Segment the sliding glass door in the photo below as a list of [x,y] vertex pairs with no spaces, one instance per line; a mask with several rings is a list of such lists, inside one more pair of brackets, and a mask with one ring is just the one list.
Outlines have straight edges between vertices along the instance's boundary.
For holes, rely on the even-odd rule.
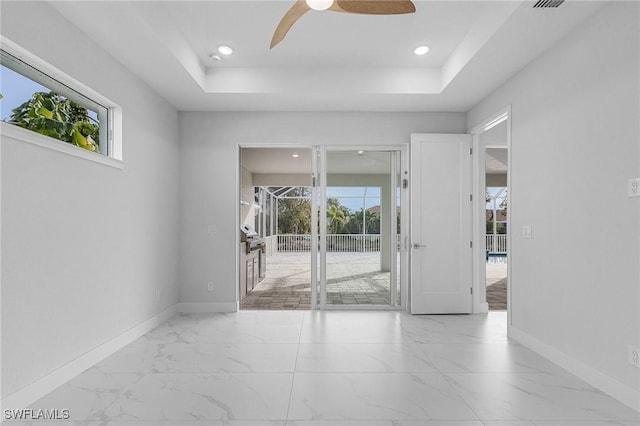
[[402,245],[399,237],[402,228],[401,189],[401,150],[386,150],[322,147],[317,147],[314,162],[314,185],[312,229],[315,235],[311,238],[319,243],[312,248],[312,305],[321,309],[338,308],[385,308],[402,306]]

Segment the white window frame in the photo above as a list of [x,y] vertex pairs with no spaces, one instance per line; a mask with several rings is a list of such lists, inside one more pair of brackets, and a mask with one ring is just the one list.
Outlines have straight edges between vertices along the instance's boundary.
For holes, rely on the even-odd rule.
[[[24,75],[37,83],[56,91],[60,90],[60,94],[86,106],[91,104],[95,104],[106,108],[106,117],[100,116],[101,134],[101,145],[106,142],[106,152],[100,153],[93,152],[57,139],[5,122],[0,122],[0,134],[2,138],[7,137],[73,156],[121,169],[124,168],[122,140],[122,109],[117,104],[30,52],[5,37],[0,36],[0,49],[33,69],[38,73],[53,80],[54,84],[47,81],[39,81],[31,75]],[[104,120],[106,129],[102,128]]]

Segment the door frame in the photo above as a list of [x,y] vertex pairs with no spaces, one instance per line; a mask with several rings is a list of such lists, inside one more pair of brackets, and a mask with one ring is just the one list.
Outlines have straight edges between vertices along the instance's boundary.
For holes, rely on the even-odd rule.
[[[236,177],[235,175],[236,199],[235,209],[236,235],[235,251],[236,257],[236,282],[235,286],[236,300],[236,311],[239,313],[241,305],[241,267],[242,269],[240,252],[241,244],[240,239],[241,230],[240,232],[241,220],[240,222],[242,195],[241,192],[242,156],[242,150],[245,148],[262,148],[266,149],[275,148],[309,150],[313,152],[314,146],[312,145],[284,143],[240,143],[236,145]],[[310,269],[313,264],[310,261]],[[311,170],[309,174],[311,175]]]
[[512,118],[511,105],[507,105],[494,114],[481,121],[468,132],[472,135],[473,161],[472,165],[473,187],[473,238],[474,242],[473,253],[473,314],[488,313],[488,304],[486,300],[486,245],[484,236],[485,230],[485,188],[486,184],[485,169],[485,147],[480,146],[480,136],[493,127],[503,122],[507,123],[507,139],[506,144],[508,164],[507,171],[507,186],[509,193],[509,207],[507,211],[507,221],[508,227],[507,240],[507,322],[511,326],[511,273],[512,263],[510,258],[511,252],[511,240],[513,233],[511,226],[512,202],[511,192],[512,166],[511,152],[512,138]]
[[[399,249],[400,257],[400,281],[401,301],[399,306],[387,305],[350,305],[342,307],[338,305],[327,305],[329,309],[366,310],[407,310],[409,297],[408,277],[409,273],[409,232],[410,204],[408,187],[402,183],[409,178],[409,144],[383,145],[314,144],[266,143],[241,143],[236,146],[236,204],[235,208],[236,226],[236,242],[235,246],[236,260],[236,311],[240,311],[240,245],[241,159],[241,152],[243,148],[289,148],[308,149],[312,151],[312,169],[309,174],[315,179],[312,183],[312,206],[322,192],[320,186],[324,184],[326,177],[324,166],[318,167],[320,163],[325,164],[324,152],[328,149],[350,151],[356,150],[383,151],[396,151],[400,153],[400,170],[396,170],[400,176],[401,218],[400,245]],[[318,277],[322,271],[317,259],[322,250],[314,250],[316,254],[315,258],[312,250],[310,261],[310,268],[312,276],[311,288],[313,289],[315,279],[326,279],[326,277]],[[312,296],[310,311],[321,309],[320,301]],[[317,221],[322,222],[322,214]],[[324,219],[326,227],[326,214]],[[318,287],[321,282],[317,282]]]
[[[399,177],[397,184],[400,188],[401,231],[398,235],[401,242],[398,249],[400,256],[399,271],[392,270],[391,272],[400,272],[400,305],[394,305],[390,295],[390,303],[386,305],[335,305],[326,303],[326,239],[320,238],[319,261],[320,263],[317,268],[319,272],[320,299],[316,307],[311,309],[324,310],[408,310],[409,274],[409,220],[410,214],[409,191],[408,185],[403,184],[404,180],[409,180],[409,144],[393,145],[347,145],[341,144],[337,145],[322,144],[313,147],[318,147],[319,169],[314,171],[320,179],[317,187],[320,204],[320,211],[318,222],[321,229],[326,229],[327,224],[326,215],[326,185],[327,181],[326,168],[326,151],[391,151],[398,152],[400,156],[400,169],[398,170],[392,165],[391,170],[396,172]],[[391,191],[393,197],[396,191]]]

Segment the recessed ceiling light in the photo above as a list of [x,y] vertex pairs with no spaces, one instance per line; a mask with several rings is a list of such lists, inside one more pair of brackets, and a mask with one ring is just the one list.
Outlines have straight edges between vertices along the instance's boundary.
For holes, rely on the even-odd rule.
[[421,56],[424,55],[429,52],[430,48],[428,46],[424,45],[420,46],[419,46],[414,49],[414,54],[417,55]]
[[230,55],[234,52],[232,48],[230,46],[224,45],[219,45],[217,51],[218,49],[218,52],[224,55]]
[[363,155],[364,153],[364,151],[362,150],[360,150],[356,153],[359,155]]
[[294,158],[298,158],[300,155],[298,153],[294,153],[290,155]]
[[213,54],[212,55],[211,53],[210,58],[216,61],[222,61],[222,59],[219,55]]

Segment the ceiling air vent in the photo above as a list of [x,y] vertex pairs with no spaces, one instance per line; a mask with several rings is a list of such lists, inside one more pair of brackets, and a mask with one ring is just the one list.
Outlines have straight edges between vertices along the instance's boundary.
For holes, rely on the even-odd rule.
[[565,0],[539,0],[534,4],[533,8],[555,8],[561,5]]

